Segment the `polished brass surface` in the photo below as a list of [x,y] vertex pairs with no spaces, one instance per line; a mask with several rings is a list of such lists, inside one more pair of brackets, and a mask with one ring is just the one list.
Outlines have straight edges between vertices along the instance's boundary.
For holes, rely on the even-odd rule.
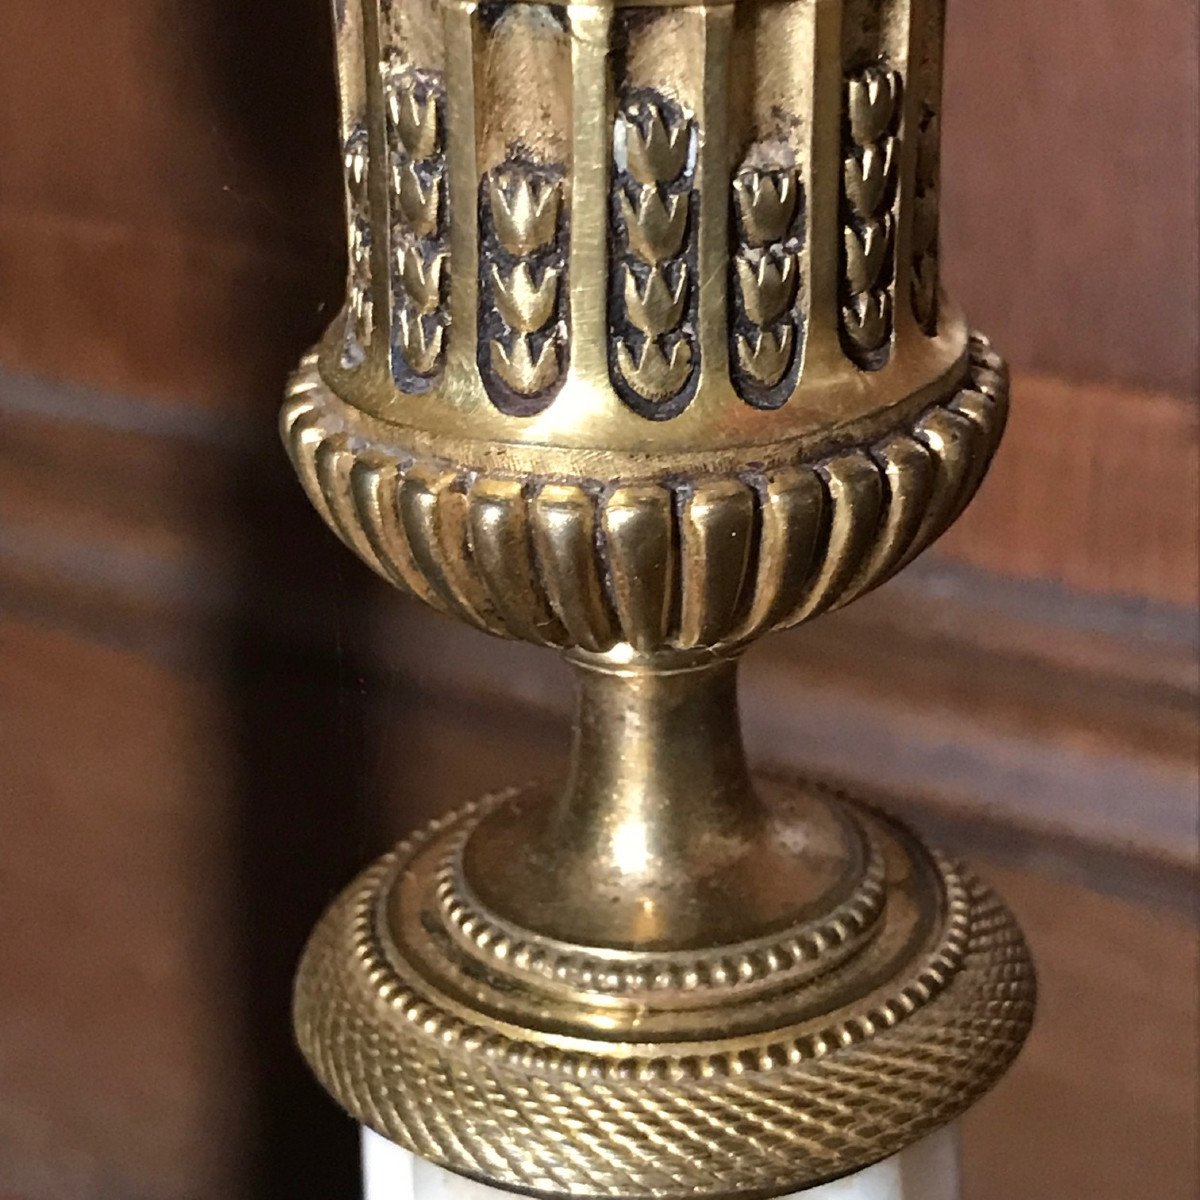
[[558,786],[529,785],[468,805],[372,866],[322,919],[298,972],[294,1018],[301,1047],[330,1092],[361,1121],[439,1163],[497,1184],[534,1192],[611,1198],[756,1195],[792,1190],[864,1167],[962,1112],[1012,1061],[1033,1018],[1033,970],[1013,920],[987,891],[874,809],[815,785],[750,776],[735,704],[737,658],[752,640],[851,601],[901,569],[958,517],[978,486],[1003,431],[1008,391],[1004,365],[940,291],[936,274],[942,0],[780,0],[718,4],[424,0],[335,0],[348,226],[347,306],[291,381],[282,434],[307,494],[333,531],[387,581],[484,632],[560,648],[577,672],[580,696],[569,776]]

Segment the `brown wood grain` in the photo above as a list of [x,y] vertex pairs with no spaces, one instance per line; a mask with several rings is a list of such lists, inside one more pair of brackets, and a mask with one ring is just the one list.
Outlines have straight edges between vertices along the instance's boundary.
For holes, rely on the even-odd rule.
[[984,876],[1003,893],[1026,931],[1039,971],[1039,1010],[1032,1036],[1012,1075],[967,1116],[964,1127],[963,1194],[971,1200],[1015,1200],[1019,1197],[1188,1200],[1200,1191],[1197,1120],[1200,1008],[1197,1003],[1198,944],[1191,921],[1174,919],[1035,874],[985,867]]
[[122,226],[133,234],[182,233],[208,242],[222,237],[290,250],[339,225],[340,191],[337,156],[327,154],[336,129],[330,7],[326,0],[263,0],[253,5],[224,0],[195,5],[182,0],[134,0],[110,7],[72,0],[45,5],[32,0],[13,0],[4,6],[0,27],[6,50],[6,70],[0,78],[0,140],[7,164],[1,192],[6,210]]
[[[938,545],[937,556],[999,574],[1162,604],[1194,606],[1200,584],[1200,561],[1196,539],[1200,486],[1197,449],[1200,409],[1181,398],[1111,389],[1017,374],[1009,429],[994,466],[974,504]],[[154,525],[157,536],[192,539],[190,552],[210,560],[236,539],[238,506],[255,507],[254,487],[286,488],[295,505],[292,520],[302,511],[274,439],[278,376],[254,392],[224,391],[221,411],[184,404],[175,418],[166,404],[61,388],[0,373],[0,408],[7,434],[0,442],[0,509],[17,527],[42,522],[84,538],[86,526],[112,513],[108,539],[122,541],[122,521],[132,530]],[[207,377],[225,368],[210,362]]]
[[[1150,8],[1074,0],[1065,8],[1022,0],[1006,6],[960,4],[951,24],[946,142],[946,270],[956,292],[1017,366],[1012,427],[991,482],[943,548],[958,559],[996,571],[1179,604],[1194,602],[1197,593],[1196,314],[1194,75],[1188,72],[1191,7],[1185,0],[1153,0]],[[2,17],[9,68],[0,77],[0,278],[19,284],[0,289],[0,365],[264,427],[272,420],[282,377],[323,324],[340,289],[342,253],[325,1],[211,4],[43,5],[13,0]]]
[[[10,618],[0,625],[0,751],[6,770],[6,837],[0,845],[0,1032],[0,1189],[43,1200],[321,1200],[355,1193],[353,1132],[302,1073],[286,1029],[289,968],[315,912],[353,868],[384,848],[390,836],[480,790],[548,767],[560,758],[558,728],[518,705],[467,705],[359,677],[353,660],[302,663],[286,648],[249,644],[231,631],[207,640],[186,670],[145,655]],[[984,865],[1028,930],[1041,973],[1042,1010],[1031,1041],[1011,1076],[968,1117],[964,1193],[978,1200],[1126,1200],[1137,1194],[1179,1200],[1196,1194],[1196,940],[1192,922],[1030,871]]]
[[[949,543],[879,593],[754,651],[747,699],[757,723],[783,737],[785,765],[816,762],[826,770],[924,792],[953,807],[997,806],[1005,815],[1106,843],[1125,842],[1181,862],[1190,857],[1193,801],[1196,624],[1185,606],[1162,603],[1183,594],[1195,562],[1184,532],[1194,524],[1194,489],[1182,488],[1149,496],[1115,471],[1111,487],[1065,491],[1074,503],[1049,506],[1039,525],[1026,518],[1039,481],[990,482]],[[295,640],[297,654],[308,655],[337,635],[382,669],[435,676],[444,687],[457,662],[471,668],[453,683],[460,697],[531,670],[540,682],[551,673],[551,657],[490,642],[409,609],[338,544],[306,505],[265,415],[261,423],[0,376],[0,590],[27,615],[71,620],[96,636],[120,638],[155,654],[175,624],[242,622]],[[1140,553],[1140,595],[1104,595],[1112,546]],[[1067,413],[1060,430],[1085,422],[1090,390],[1047,386],[1042,404]],[[1162,401],[1163,450],[1176,452],[1194,411],[1182,401]],[[1037,390],[1017,388],[1013,436],[1038,428]],[[872,730],[869,767],[855,746],[854,731]],[[1116,396],[1111,405],[1146,410],[1161,402]],[[1098,454],[1124,452],[1121,440],[1100,439]],[[1088,524],[1093,505],[1108,513],[1109,523]]]
[[304,259],[259,246],[253,240],[198,236],[173,229],[136,229],[115,222],[9,210],[0,205],[0,276],[20,284],[0,289],[0,363],[49,378],[80,381],[112,391],[243,418],[254,411],[266,420],[283,380],[306,343],[320,334],[332,279],[340,277],[336,250]]
[[0,1093],[0,1186],[23,1196],[60,1197],[221,1195],[247,1149],[250,1113],[237,1000],[239,993],[230,835],[233,821],[227,709],[219,692],[184,687],[141,659],[6,621],[0,628],[0,747],[6,794],[0,888],[7,919],[0,927]]
[[1016,365],[1038,373],[1143,387],[1196,397],[1200,367],[1198,180],[1200,176],[1200,74],[1197,70],[1197,10],[1192,0],[1003,0],[950,0],[948,20],[943,162],[944,256],[950,290]]
[[0,361],[51,376],[104,384],[122,391],[222,408],[264,393],[322,324],[320,306],[337,296],[343,248],[328,0],[267,0],[263,3],[138,0],[117,5],[12,0],[0,15],[6,65],[0,83],[0,272],[9,285],[0,290]]
[[[272,433],[153,404],[55,389],[8,388],[0,450],[0,598],[9,615],[0,634],[0,759],[5,767],[5,837],[0,845],[0,1079],[0,1186],[55,1200],[252,1200],[354,1194],[351,1132],[302,1074],[287,1033],[287,987],[293,960],[317,910],[363,861],[416,821],[495,786],[554,771],[563,759],[563,713],[546,701],[564,682],[550,655],[497,643],[405,606],[324,532],[289,475]],[[1189,1194],[1189,1075],[1168,1030],[1186,1028],[1195,1000],[1184,969],[1194,942],[1177,912],[1190,876],[1146,857],[1139,903],[1095,896],[1129,868],[1110,856],[1097,878],[1057,795],[1027,797],[1035,817],[1016,849],[1003,826],[977,823],[983,768],[1029,781],[1028,765],[1123,763],[1149,781],[1191,769],[1195,683],[1186,656],[1133,625],[1093,631],[1059,595],[1052,610],[988,609],[968,583],[965,596],[916,567],[890,590],[763,647],[749,667],[747,706],[757,751],[797,767],[827,761],[831,733],[852,747],[858,774],[880,783],[919,733],[928,756],[911,785],[933,787],[939,745],[960,762],[982,730],[990,739],[942,808],[908,807],[945,841],[1010,863],[1002,884],[1033,932],[1049,1007],[1020,1070],[968,1127],[969,1194],[991,1200],[1044,1197],[1040,1180],[1051,1177],[1062,1200],[1124,1200],[1140,1144],[1154,1147],[1153,1176],[1136,1168],[1165,1198]],[[1138,836],[1153,834],[1149,791],[1118,797]],[[1123,1097],[1127,1085],[1140,1107],[1094,1106],[1095,1094]],[[1055,800],[1056,838],[1038,833]],[[281,1160],[297,1164],[299,1182],[278,1175]],[[1095,1048],[1090,1030],[1126,1039]],[[1031,1148],[1018,1164],[1007,1160],[1014,1143]],[[1148,984],[1146,962],[1170,963]],[[1170,908],[1145,902],[1174,890]],[[1144,885],[1169,874],[1173,888]]]
[[[317,309],[337,296],[341,246],[327,0],[188,3],[184,0],[135,0],[119,5],[8,0],[0,20],[7,65],[0,82],[0,267],[21,286],[0,291],[0,360],[26,369],[139,391],[223,403],[237,380],[260,381],[262,367],[294,356],[319,325]],[[953,4],[948,42],[945,129],[945,272],[956,296],[1018,366],[1032,372],[1194,395],[1197,388],[1197,96],[1194,6],[1187,0],[1073,0],[1056,4],[1011,0],[1004,4]],[[211,388],[213,363],[236,360]]]
[[1010,422],[995,463],[976,500],[940,544],[939,552],[956,560],[1012,576],[1058,582],[1084,590],[1194,606],[1200,589],[1200,406],[1182,398],[1019,373],[1015,374]]

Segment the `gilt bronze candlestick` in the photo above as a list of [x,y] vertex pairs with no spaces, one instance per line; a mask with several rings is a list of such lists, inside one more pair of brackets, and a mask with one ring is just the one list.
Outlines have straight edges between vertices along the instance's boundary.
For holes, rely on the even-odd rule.
[[959,515],[979,484],[1002,431],[1007,401],[1005,367],[938,289],[938,196],[943,0],[775,0],[771,2],[335,0],[349,242],[347,306],[293,379],[281,426],[309,498],[336,534],[386,580],[478,630],[558,648],[578,672],[579,698],[570,771],[561,785],[514,788],[471,803],[418,833],[367,870],[327,912],[308,945],[295,986],[296,1035],[318,1078],[357,1120],[427,1159],[491,1184],[537,1194],[630,1198],[777,1194],[841,1176],[895,1153],[962,1113],[1008,1066],[1026,1036],[1035,1003],[1032,966],[1013,919],[986,889],[881,812],[819,786],[753,779],[744,763],[734,683],[739,652],[755,639],[851,601],[901,569]]

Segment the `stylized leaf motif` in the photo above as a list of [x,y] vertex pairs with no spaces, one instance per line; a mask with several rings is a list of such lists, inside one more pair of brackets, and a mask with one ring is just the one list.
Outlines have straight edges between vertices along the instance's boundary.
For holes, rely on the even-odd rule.
[[895,274],[890,268],[895,249],[893,204],[897,141],[894,133],[900,86],[899,73],[880,65],[866,67],[846,80],[846,95],[849,136],[843,159],[843,195],[845,214],[843,229],[843,299],[841,327],[845,352],[864,370],[882,367],[892,329],[892,286]]
[[436,372],[445,349],[446,325],[441,309],[449,256],[445,240],[444,149],[439,104],[444,88],[436,73],[421,70],[389,50],[383,82],[388,179],[390,184],[391,284],[393,295],[393,364],[403,385],[419,384],[412,376],[428,377]]
[[636,276],[629,266],[622,267],[624,279],[623,290],[626,312],[629,319],[640,331],[651,336],[663,334],[676,326],[681,319],[686,302],[689,279],[686,265],[680,265],[674,289],[669,285],[665,274],[661,268],[655,267],[648,272],[644,285],[640,287]]
[[854,297],[849,304],[843,306],[843,319],[848,333],[859,346],[877,346],[883,341],[891,320],[891,296],[885,292],[864,292]]
[[781,164],[770,166],[743,166],[732,181],[732,192],[739,219],[741,244],[733,258],[731,289],[730,350],[734,363],[733,382],[748,403],[773,405],[785,402],[786,394],[764,395],[764,390],[778,388],[796,360],[803,327],[796,309],[801,280],[801,249],[805,232],[797,217],[801,210],[801,188],[795,167]]
[[894,116],[899,87],[899,77],[894,70],[872,65],[850,79],[848,85],[848,105],[851,135],[856,143],[863,146],[876,142],[889,132]]
[[360,128],[347,139],[343,157],[343,167],[348,188],[355,201],[359,203],[365,202],[369,157],[368,146],[365,131]]
[[512,328],[525,334],[539,330],[549,321],[555,310],[560,272],[557,268],[547,268],[539,282],[535,283],[528,262],[522,261],[506,275],[496,267],[492,266],[492,280],[497,307],[504,321]]
[[558,376],[559,368],[557,357],[556,344],[553,338],[546,338],[536,359],[531,354],[529,337],[518,335],[514,339],[511,354],[498,339],[491,342],[491,353],[494,368],[504,381],[515,391],[523,395],[533,395],[550,386]]
[[847,198],[856,215],[862,218],[869,218],[880,207],[891,178],[894,142],[889,138],[883,145],[870,145],[863,148],[861,159],[853,155],[847,157],[844,164],[844,185]]
[[638,393],[652,400],[665,400],[677,394],[688,380],[692,364],[692,350],[690,344],[682,338],[674,342],[668,354],[664,353],[657,339],[647,337],[643,343],[640,356],[635,360],[627,342],[621,341],[618,346],[618,361],[621,373]]
[[623,190],[620,194],[620,206],[631,250],[650,265],[660,265],[677,256],[681,250],[686,230],[688,211],[687,195],[673,194],[664,199],[654,186],[644,186],[639,189],[636,200],[632,200]]
[[412,232],[421,237],[433,236],[437,231],[440,202],[441,172],[436,169],[429,173],[427,178],[423,180],[413,164],[406,162],[397,167],[395,185],[402,214]]
[[372,300],[372,283],[370,201],[368,192],[369,148],[366,127],[358,124],[348,134],[343,149],[343,169],[348,203],[347,250],[347,303],[343,328],[340,361],[343,368],[352,369],[364,362],[373,335],[374,315]]
[[[484,181],[487,202],[484,210],[495,239],[488,241],[488,264],[483,267],[488,286],[480,297],[484,315],[492,307],[506,328],[490,341],[489,354],[494,375],[510,391],[526,397],[545,392],[558,380],[561,370],[559,344],[565,328],[555,323],[564,271],[561,247],[557,246],[562,195],[562,180],[520,163],[510,162],[489,172]],[[503,389],[492,396],[502,407],[506,401]],[[536,351],[532,334],[540,334]]]
[[795,172],[791,170],[768,171],[752,170],[739,175],[734,182],[734,195],[747,240],[751,246],[763,246],[783,239],[790,228],[797,208],[798,188]]
[[441,295],[441,282],[446,256],[443,250],[435,250],[428,259],[420,246],[409,243],[397,251],[399,272],[403,288],[420,314],[429,314],[437,308]]
[[411,369],[419,375],[431,375],[435,369],[442,349],[443,329],[440,324],[433,324],[431,333],[427,331],[426,325],[419,316],[405,308],[400,311],[399,318],[402,344],[406,361]]
[[740,334],[737,340],[738,359],[742,367],[762,387],[772,387],[779,383],[790,365],[794,340],[793,327],[786,323],[778,334],[767,330],[760,330],[755,336],[753,342]]
[[388,115],[405,150],[414,160],[424,160],[433,156],[438,148],[438,113],[434,97],[429,94],[419,95],[411,77],[394,82],[387,90]]
[[689,147],[689,122],[685,119],[674,119],[652,102],[647,102],[622,115],[625,136],[628,171],[640,184],[647,185],[672,182],[681,174],[686,164]]
[[937,192],[940,150],[938,116],[932,108],[925,104],[919,123],[915,173],[911,243],[912,251],[910,297],[915,319],[925,333],[932,336],[937,333],[938,297],[938,200]]
[[738,255],[735,264],[745,311],[750,320],[760,326],[773,325],[791,306],[796,293],[798,274],[795,254],[785,253],[777,257],[762,253],[754,263],[746,254]]
[[488,177],[488,185],[493,225],[501,245],[513,256],[525,256],[553,241],[556,233],[561,194],[561,183],[557,180],[533,180],[524,172],[497,171]]
[[843,229],[844,236],[847,280],[850,290],[855,293],[864,292],[876,287],[891,248],[892,220],[889,213],[883,220],[870,222],[860,228],[848,223]]
[[[693,188],[691,154],[693,119],[679,104],[660,95],[649,97],[643,93],[631,99],[620,116],[617,135],[623,135],[624,155],[616,148],[616,231],[624,233],[617,305],[614,382],[645,400],[657,405],[679,394],[691,375],[695,349],[690,335],[681,335],[693,284],[686,253]],[[637,408],[635,397],[624,396]]]

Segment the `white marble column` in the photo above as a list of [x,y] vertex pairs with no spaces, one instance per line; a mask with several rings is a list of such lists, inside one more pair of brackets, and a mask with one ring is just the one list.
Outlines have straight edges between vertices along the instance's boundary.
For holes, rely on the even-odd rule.
[[[958,1173],[958,1128],[950,1125],[898,1155],[841,1180],[793,1194],[807,1200],[959,1200]],[[515,1193],[472,1181],[423,1160],[366,1129],[363,1134],[364,1200],[519,1200]]]

